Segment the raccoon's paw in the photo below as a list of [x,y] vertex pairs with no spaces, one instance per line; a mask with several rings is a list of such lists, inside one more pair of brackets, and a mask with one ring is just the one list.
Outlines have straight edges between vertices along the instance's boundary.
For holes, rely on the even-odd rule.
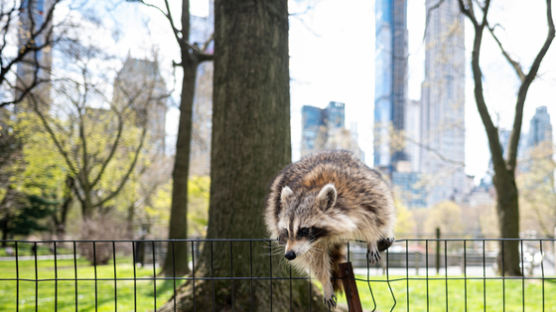
[[380,252],[384,251],[390,247],[394,242],[396,240],[392,237],[388,237],[390,238],[386,238],[380,239],[377,243],[378,251]]
[[337,297],[333,294],[332,293],[331,297],[327,298],[325,296],[324,301],[324,302],[327,306],[330,309],[335,308],[337,304]]
[[378,249],[370,249],[369,247],[367,254],[367,258],[369,262],[369,263],[374,264],[378,263],[380,261],[381,257],[380,252],[379,253]]

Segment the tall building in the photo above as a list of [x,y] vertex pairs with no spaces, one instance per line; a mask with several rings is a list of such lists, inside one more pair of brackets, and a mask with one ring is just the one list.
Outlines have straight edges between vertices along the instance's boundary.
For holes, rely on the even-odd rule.
[[323,109],[317,107],[306,105],[302,107],[302,131],[301,156],[320,150],[325,149],[326,142],[339,130],[345,128],[345,104],[340,102],[331,101],[327,107]]
[[519,164],[519,170],[522,172],[529,172],[535,168],[535,163],[543,159],[552,160],[554,154],[552,128],[550,117],[546,106],[541,106],[536,109],[535,115],[530,119],[529,134],[522,134],[522,138],[520,141],[518,158],[521,162]]
[[458,199],[465,187],[465,175],[464,171],[465,151],[464,107],[465,75],[465,42],[463,17],[460,13],[457,0],[447,0],[442,2],[434,10],[430,8],[440,3],[435,0],[426,0],[426,6],[429,11],[425,36],[425,78],[422,86],[420,123],[421,131],[421,145],[428,147],[421,149],[420,162],[420,171],[429,178],[430,184],[427,201],[428,206],[443,200]]
[[357,142],[357,133],[349,130],[345,128],[345,103],[331,101],[327,107],[323,109],[316,107],[306,105],[302,107],[302,128],[301,157],[314,152],[322,150],[341,149],[348,150],[352,152],[363,161],[364,155]]
[[529,132],[527,138],[527,147],[531,148],[538,145],[543,142],[553,142],[552,131],[552,127],[549,114],[546,106],[541,106],[536,109],[535,114],[530,121]]
[[[17,31],[18,37],[18,44],[20,49],[26,45],[32,44],[36,47],[40,47],[46,44],[48,39],[47,35],[51,31],[47,28],[52,26],[47,24],[45,29],[41,31],[39,35],[32,39],[31,32],[35,33],[45,26],[47,15],[52,9],[55,0],[22,0],[19,15],[19,22]],[[21,91],[32,85],[35,79],[42,81],[48,80],[50,76],[52,60],[52,51],[50,45],[26,54],[23,61],[18,63],[16,71],[16,84],[15,96],[19,97]],[[43,101],[48,103],[49,89],[48,84],[41,84],[33,91],[40,95]],[[37,69],[36,78],[35,71]]]
[[[140,124],[145,117],[147,118],[148,144],[148,149],[153,152],[163,154],[165,151],[165,132],[168,90],[159,70],[158,63],[154,61],[133,58],[128,56],[121,69],[115,78],[114,85],[113,101],[114,105],[124,105],[129,104],[128,101],[133,100],[133,108],[136,114],[136,121]],[[142,94],[137,97],[129,95]]]
[[317,107],[306,105],[302,106],[302,129],[301,152],[302,157],[318,149],[317,139],[321,131],[321,127],[325,127],[324,122],[323,114],[323,110]]
[[405,149],[407,153],[411,167],[411,171],[419,172],[420,154],[421,150],[420,139],[421,141],[420,132],[420,118],[421,102],[416,100],[408,100],[405,111],[406,112],[404,137],[405,139]]
[[407,100],[407,53],[407,0],[377,0],[375,7],[376,25],[375,84],[375,99],[374,118],[375,122],[374,139],[374,166],[385,170],[391,174],[395,167],[397,162],[407,160],[407,155],[403,147],[391,143],[392,132],[403,132],[405,125],[405,108]]
[[345,128],[345,104],[340,102],[331,101],[327,107],[324,111],[325,124],[332,129]]

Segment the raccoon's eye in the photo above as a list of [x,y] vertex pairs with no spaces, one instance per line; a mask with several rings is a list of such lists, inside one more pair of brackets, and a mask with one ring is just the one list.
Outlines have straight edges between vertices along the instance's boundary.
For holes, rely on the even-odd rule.
[[310,233],[310,229],[308,228],[300,228],[298,231],[297,237],[298,236],[299,238],[308,237],[309,237]]
[[288,236],[287,231],[282,231],[284,232],[281,232],[278,238],[278,242],[281,244],[285,244],[287,241]]

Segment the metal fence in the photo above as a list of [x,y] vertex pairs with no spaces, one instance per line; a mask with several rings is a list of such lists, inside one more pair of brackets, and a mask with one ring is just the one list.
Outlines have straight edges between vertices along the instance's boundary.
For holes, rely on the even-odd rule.
[[[282,300],[291,302],[291,281],[306,283],[310,293],[314,281],[307,277],[293,276],[284,259],[279,263],[273,263],[274,242],[267,239],[188,239],[184,240],[129,240],[97,241],[75,240],[27,241],[3,241],[0,256],[0,311],[96,311],[100,310],[141,311],[157,310],[164,303],[173,300],[174,310],[178,310],[175,293],[183,282],[219,281],[268,281],[270,304],[267,310],[272,311],[272,301]],[[365,243],[348,242],[348,259],[353,265],[359,293],[364,310],[373,311],[556,311],[556,256],[554,239],[457,239],[418,239],[398,239],[384,254],[379,264],[369,265]],[[254,261],[263,261],[269,265],[268,273],[255,276],[251,273],[243,276],[234,275],[233,270],[227,275],[211,275],[212,269],[202,275],[195,273],[202,248],[210,248],[212,265],[212,248],[227,249],[231,269],[238,258],[247,259],[252,267]],[[174,255],[174,245],[186,244],[190,259],[173,259],[173,265],[179,261],[187,261],[192,273],[185,276],[157,276],[167,251]],[[506,276],[498,266],[504,266],[504,259],[497,260],[501,240],[517,240],[519,244],[519,263],[524,276]],[[272,284],[286,281],[290,286],[290,298],[281,298],[273,293]],[[281,275],[273,274],[273,266],[283,266],[285,273]],[[244,255],[238,254],[239,246],[244,246]],[[245,310],[249,307],[236,306],[237,311]],[[312,311],[309,302],[305,311]]]

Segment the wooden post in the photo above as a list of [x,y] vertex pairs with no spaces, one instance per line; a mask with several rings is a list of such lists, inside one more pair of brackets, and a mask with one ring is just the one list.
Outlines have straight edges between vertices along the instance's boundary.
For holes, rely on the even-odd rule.
[[342,281],[348,305],[349,312],[362,312],[362,308],[358,292],[351,262],[346,262],[339,265],[341,277],[340,278]]

